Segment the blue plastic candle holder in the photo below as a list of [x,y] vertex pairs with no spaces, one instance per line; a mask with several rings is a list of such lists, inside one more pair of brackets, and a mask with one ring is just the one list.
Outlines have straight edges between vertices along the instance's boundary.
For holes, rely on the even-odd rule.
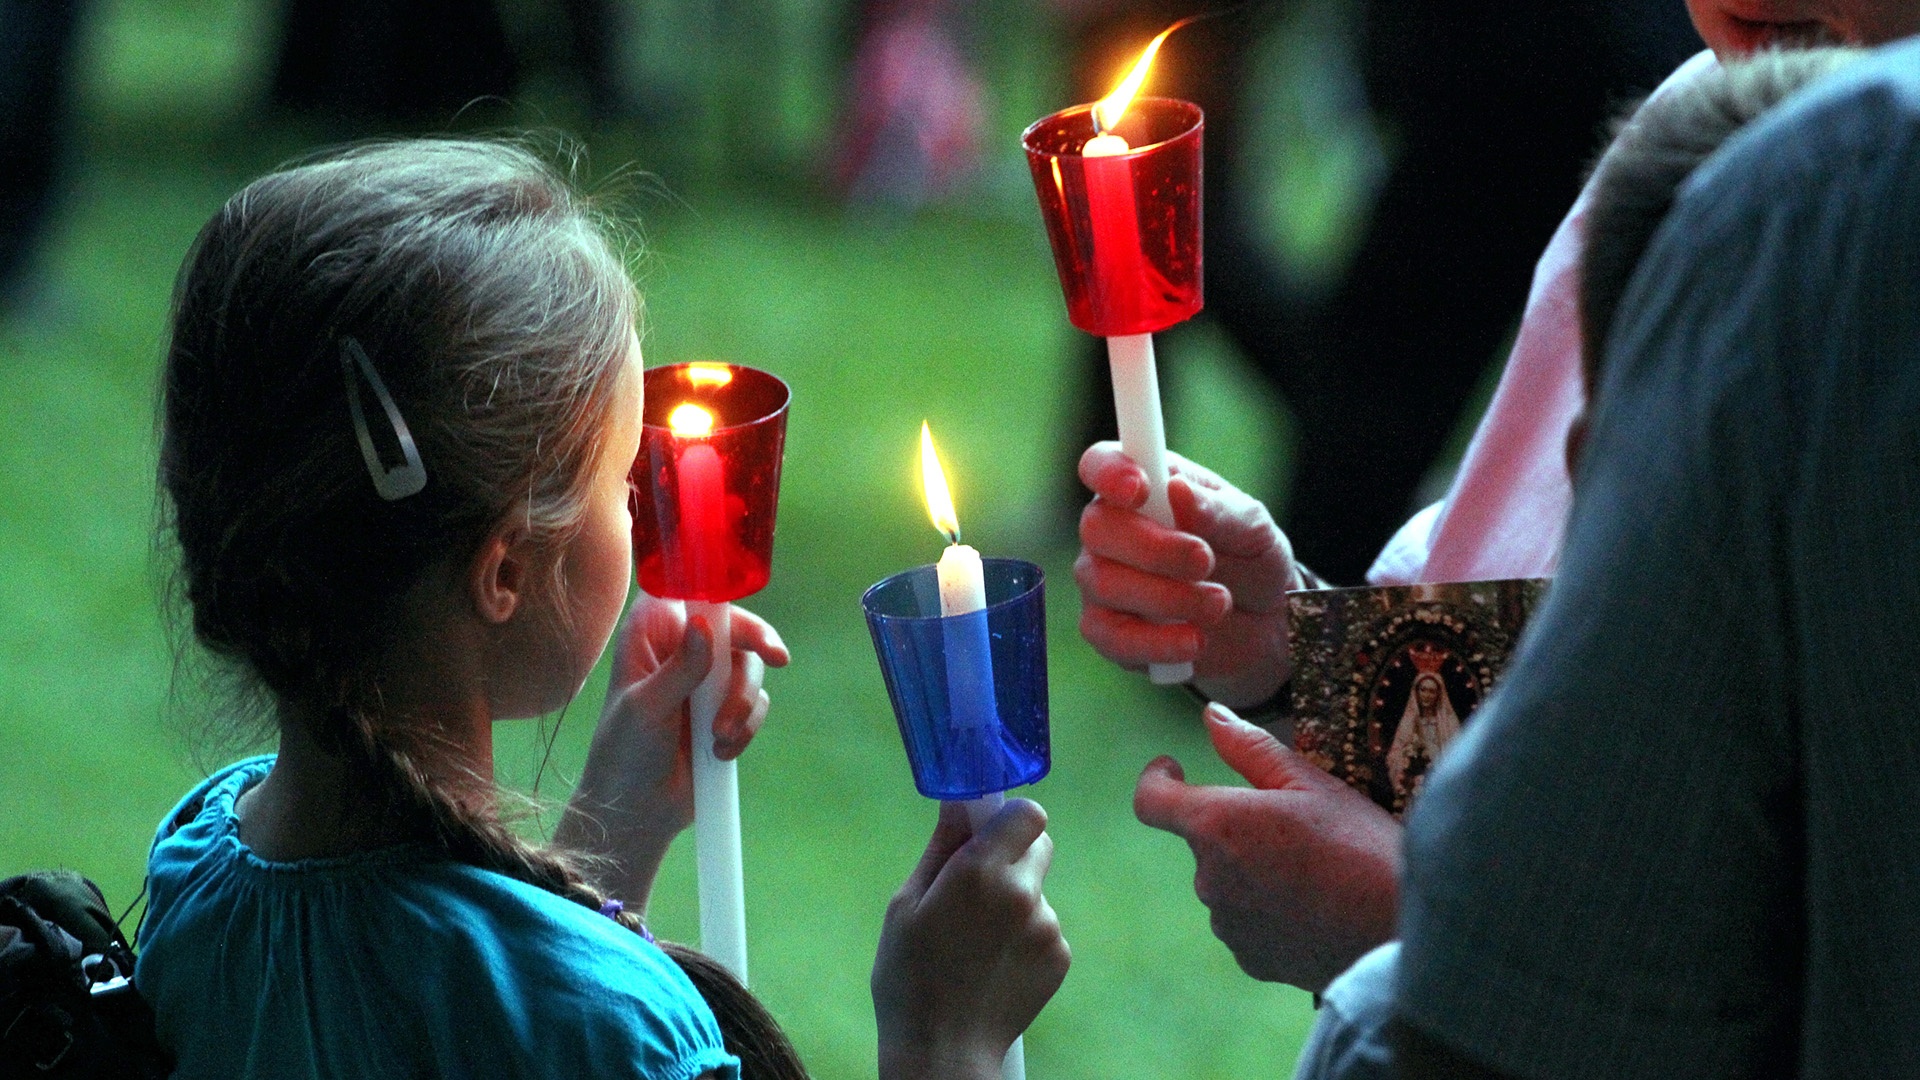
[[[1050,769],[1043,574],[1037,564],[1011,559],[984,559],[983,566],[988,606],[979,613],[941,617],[936,568],[920,566],[888,578],[866,591],[862,603],[916,785],[922,796],[948,801],[962,801],[1039,781]],[[988,676],[978,670],[979,641],[984,633],[990,658],[992,703],[976,699]],[[955,695],[971,687],[973,692],[956,704]]]

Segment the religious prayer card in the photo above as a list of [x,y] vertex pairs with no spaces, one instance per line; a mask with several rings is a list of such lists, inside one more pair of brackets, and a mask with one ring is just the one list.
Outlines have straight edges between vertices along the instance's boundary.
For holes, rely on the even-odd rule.
[[1289,596],[1295,747],[1315,763],[1366,794],[1395,815],[1405,814],[1435,759],[1498,682],[1529,615],[1544,594],[1550,579],[1520,579],[1457,583],[1300,591]]

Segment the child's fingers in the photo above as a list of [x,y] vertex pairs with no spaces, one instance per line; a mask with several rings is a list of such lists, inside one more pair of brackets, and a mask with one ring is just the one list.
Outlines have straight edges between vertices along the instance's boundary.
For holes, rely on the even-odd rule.
[[976,836],[982,860],[992,863],[1014,864],[1026,857],[1044,838],[1046,850],[1044,859],[1051,861],[1051,842],[1045,833],[1047,814],[1036,802],[1022,798],[1009,800],[986,824]]
[[637,594],[624,619],[615,642],[612,682],[616,686],[625,686],[643,678],[658,666],[659,659],[670,655],[678,649],[685,630],[685,607],[681,602],[654,598],[642,592]]
[[713,641],[709,626],[702,616],[689,620],[678,648],[669,652],[665,660],[647,681],[649,691],[664,703],[676,703],[685,701],[706,676],[711,667]]
[[1017,887],[1036,898],[1040,897],[1043,884],[1054,854],[1054,845],[1049,833],[1041,832],[1009,867],[1010,877]]
[[957,851],[969,841],[971,832],[964,804],[942,802],[936,826],[920,859],[896,895],[895,902],[915,906],[933,885],[941,872]]
[[770,708],[770,696],[763,690],[759,690],[747,716],[732,729],[724,734],[716,731],[715,755],[718,760],[732,760],[739,757],[764,725],[765,719]]
[[728,731],[742,723],[753,708],[763,684],[767,664],[759,654],[735,649],[733,653],[729,682],[715,718],[716,732]]
[[770,666],[777,668],[786,666],[790,661],[790,652],[776,629],[763,618],[737,605],[732,607],[731,644],[735,650],[755,653]]

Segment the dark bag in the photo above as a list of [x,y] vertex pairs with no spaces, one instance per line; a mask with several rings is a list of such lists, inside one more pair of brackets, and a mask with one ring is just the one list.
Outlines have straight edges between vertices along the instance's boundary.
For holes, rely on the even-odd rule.
[[133,952],[114,922],[98,887],[71,870],[26,874],[0,882],[0,1080],[17,1078],[159,1080],[170,1073],[172,1064],[156,1040],[152,1010],[133,988]]

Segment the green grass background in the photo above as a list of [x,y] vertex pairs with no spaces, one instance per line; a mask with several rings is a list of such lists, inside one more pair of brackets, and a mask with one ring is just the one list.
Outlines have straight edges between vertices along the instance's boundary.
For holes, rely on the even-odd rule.
[[[665,195],[640,201],[649,362],[723,358],[772,369],[795,387],[773,583],[749,604],[783,629],[795,663],[768,679],[775,710],[741,769],[753,982],[820,1077],[871,1076],[874,1034],[866,982],[884,903],[923,845],[935,808],[914,794],[857,603],[866,585],[939,552],[918,502],[915,451],[919,421],[930,420],[944,450],[970,540],[988,554],[1033,558],[1049,571],[1054,772],[1028,793],[1048,807],[1058,852],[1047,890],[1076,954],[1071,975],[1026,1039],[1035,1078],[1285,1073],[1313,1016],[1306,994],[1247,979],[1209,932],[1184,844],[1134,821],[1129,798],[1139,768],[1157,753],[1175,753],[1198,781],[1231,782],[1206,744],[1191,701],[1107,666],[1077,637],[1064,434],[1074,423],[1067,376],[1080,343],[1067,324],[1013,138],[1025,121],[1054,105],[1056,55],[1019,24],[985,44],[997,145],[982,184],[957,206],[907,219],[853,216],[795,181],[794,159],[820,148],[832,85],[806,5],[786,0],[769,141],[770,174],[748,183],[713,163],[726,155],[614,130],[586,135],[595,168],[662,169]],[[114,0],[96,5],[85,32],[70,183],[32,295],[0,323],[0,865],[0,874],[69,865],[98,880],[117,905],[135,897],[151,828],[183,789],[221,760],[189,737],[213,705],[176,684],[152,555],[153,389],[172,277],[194,230],[241,183],[320,138],[253,118],[272,25],[263,0]],[[1187,333],[1165,375],[1182,401],[1173,443],[1257,490],[1275,491],[1285,471],[1285,416],[1202,325]],[[1338,248],[1365,152],[1345,136],[1294,132],[1272,159],[1297,163],[1274,193],[1275,240],[1311,262]],[[675,846],[653,907],[658,932],[685,941],[697,937],[690,838]],[[566,715],[541,793],[558,798],[580,763],[605,684],[604,669]],[[498,728],[502,781],[528,788],[546,727],[527,721]],[[565,106],[534,94],[510,117],[521,124],[566,120]],[[1276,85],[1289,116],[1311,115],[1311,79]]]

